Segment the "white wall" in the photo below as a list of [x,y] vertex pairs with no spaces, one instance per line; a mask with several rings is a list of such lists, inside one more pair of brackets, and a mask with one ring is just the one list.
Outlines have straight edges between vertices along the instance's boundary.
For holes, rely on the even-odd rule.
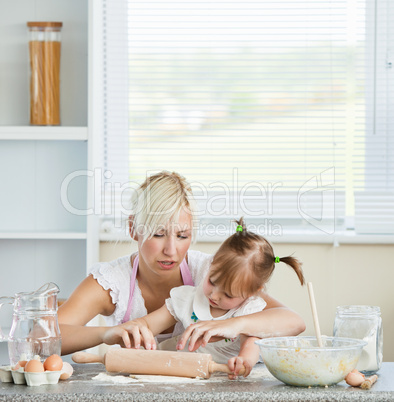
[[[332,335],[335,312],[338,305],[357,304],[381,306],[384,332],[384,361],[394,361],[394,345],[392,341],[394,337],[394,245],[341,245],[335,248],[331,245],[313,244],[274,244],[275,253],[280,257],[294,253],[303,263],[306,280],[313,283],[322,334]],[[305,320],[307,327],[305,335],[314,335],[314,329],[306,286],[301,287],[295,274],[284,264],[278,264],[267,289],[271,295],[299,313]],[[108,261],[136,250],[136,244],[127,242],[112,243],[102,242],[100,248],[100,261]],[[219,243],[196,243],[192,248],[212,254],[219,247]]]

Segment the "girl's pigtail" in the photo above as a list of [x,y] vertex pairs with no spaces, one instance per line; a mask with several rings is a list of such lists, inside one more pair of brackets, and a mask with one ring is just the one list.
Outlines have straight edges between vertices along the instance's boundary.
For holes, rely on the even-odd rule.
[[246,225],[245,225],[243,217],[242,216],[239,220],[235,220],[235,221],[237,225],[236,230],[236,234],[241,234],[247,231]]
[[305,280],[302,269],[302,264],[299,260],[294,257],[290,256],[280,258],[280,262],[283,262],[293,268],[298,277],[302,286],[305,284]]

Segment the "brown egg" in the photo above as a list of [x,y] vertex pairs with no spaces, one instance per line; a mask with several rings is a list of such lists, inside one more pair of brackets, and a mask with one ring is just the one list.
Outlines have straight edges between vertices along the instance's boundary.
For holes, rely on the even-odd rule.
[[365,378],[364,374],[361,373],[355,369],[351,371],[345,378],[346,383],[352,386],[356,387],[360,386],[365,379]]
[[15,371],[21,368],[24,368],[27,362],[26,360],[22,360],[20,361],[11,369]]
[[21,368],[21,366],[19,362],[11,369],[14,371],[19,370],[17,369]]
[[61,380],[65,380],[69,378],[72,374],[73,372],[73,368],[70,363],[66,362],[63,362],[62,373],[60,377]]
[[39,361],[34,359],[29,361],[28,361],[26,365],[25,366],[25,372],[44,372],[44,367],[42,363]]
[[60,356],[56,354],[53,354],[46,359],[44,363],[44,369],[50,371],[59,371],[61,370],[63,366],[63,362]]

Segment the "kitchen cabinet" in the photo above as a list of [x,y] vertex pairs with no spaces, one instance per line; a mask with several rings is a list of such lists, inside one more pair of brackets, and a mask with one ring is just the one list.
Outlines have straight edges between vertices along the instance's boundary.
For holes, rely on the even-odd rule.
[[[0,210],[0,246],[1,266],[0,295],[12,295],[16,292],[34,290],[49,281],[55,282],[60,288],[59,298],[65,299],[86,275],[87,267],[98,259],[98,234],[96,216],[85,213],[92,203],[92,184],[88,174],[97,163],[93,138],[92,109],[94,93],[89,81],[92,51],[90,18],[93,11],[93,0],[0,0],[1,9],[0,18],[0,44],[2,49],[0,53],[0,163],[1,187]],[[60,126],[29,126],[29,66],[27,21],[63,21],[61,49],[60,88]],[[0,314],[0,322],[3,326],[11,322],[11,312],[4,306]]]

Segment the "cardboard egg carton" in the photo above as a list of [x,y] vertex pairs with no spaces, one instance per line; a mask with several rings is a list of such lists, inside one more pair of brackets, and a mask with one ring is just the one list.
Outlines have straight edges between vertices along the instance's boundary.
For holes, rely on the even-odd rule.
[[12,370],[12,366],[2,366],[0,369],[0,380],[4,383],[8,382],[12,382],[16,384],[26,384],[29,386],[37,386],[47,384],[57,384],[61,375],[64,371],[49,371],[34,373],[36,372],[25,372],[23,368],[20,368],[16,370]]

